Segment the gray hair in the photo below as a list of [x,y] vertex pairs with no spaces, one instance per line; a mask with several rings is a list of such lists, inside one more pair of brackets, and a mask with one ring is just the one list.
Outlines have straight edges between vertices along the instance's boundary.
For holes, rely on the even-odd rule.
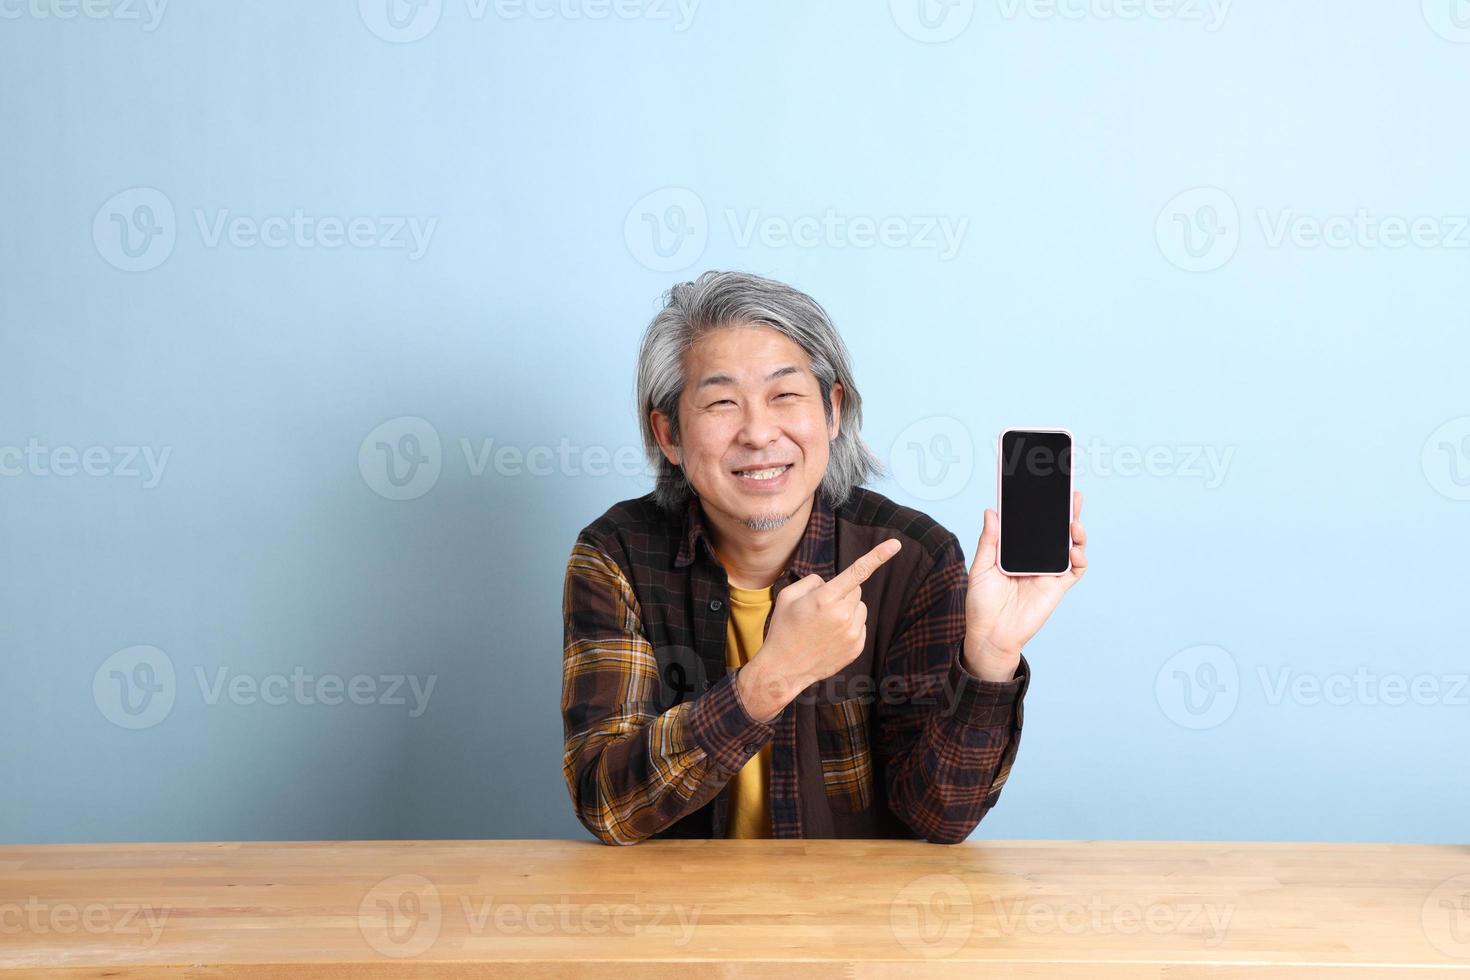
[[685,386],[684,355],[709,331],[750,323],[774,328],[800,346],[809,358],[811,371],[818,381],[827,424],[833,424],[831,390],[834,382],[842,385],[839,433],[829,444],[829,462],[818,490],[834,509],[846,501],[855,486],[885,474],[882,464],[861,440],[861,398],[852,376],[848,351],[826,311],[808,295],[788,285],[750,273],[707,271],[691,282],[678,283],[663,294],[663,307],[649,323],[641,342],[637,369],[636,398],[645,453],[656,470],[655,501],[662,508],[678,511],[685,507],[694,490],[680,466],[670,463],[659,446],[649,415],[655,408],[670,419],[675,445],[679,442],[678,401]]

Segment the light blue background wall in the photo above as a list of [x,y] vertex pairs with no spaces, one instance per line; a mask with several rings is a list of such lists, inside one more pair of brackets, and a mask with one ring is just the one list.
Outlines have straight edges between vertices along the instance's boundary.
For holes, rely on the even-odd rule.
[[[661,290],[706,268],[746,268],[793,282],[827,305],[851,347],[868,412],[864,437],[893,467],[879,490],[936,516],[972,550],[993,491],[993,435],[1008,424],[1066,424],[1077,433],[1092,569],[1027,651],[1035,669],[1017,770],[977,837],[1465,841],[1470,711],[1465,624],[1470,484],[1469,198],[1465,177],[1470,11],[1450,4],[1152,2],[1119,19],[1111,2],[963,1],[919,15],[914,3],[663,2],[568,0],[556,7],[432,0],[387,19],[385,2],[122,5],[122,0],[4,0],[0,37],[0,576],[2,839],[6,841],[425,837],[582,837],[560,775],[560,592],[573,536],[612,502],[646,492],[631,398],[635,345]],[[403,487],[390,480],[379,442],[425,460]],[[362,703],[321,704],[313,682],[352,683]],[[435,683],[418,715],[407,683],[390,698],[388,675]],[[326,244],[358,217],[357,244]],[[310,232],[268,221],[300,211]],[[271,685],[300,671],[305,694]]]

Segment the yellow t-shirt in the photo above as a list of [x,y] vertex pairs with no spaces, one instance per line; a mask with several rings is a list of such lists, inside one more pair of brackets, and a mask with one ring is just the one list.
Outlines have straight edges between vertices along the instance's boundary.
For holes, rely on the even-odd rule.
[[[767,742],[741,769],[731,780],[728,838],[772,838],[769,798],[769,783],[771,743]],[[733,671],[747,662],[762,647],[765,622],[773,602],[771,589],[744,589],[730,585],[729,590],[730,612],[727,629],[726,658],[727,669]]]

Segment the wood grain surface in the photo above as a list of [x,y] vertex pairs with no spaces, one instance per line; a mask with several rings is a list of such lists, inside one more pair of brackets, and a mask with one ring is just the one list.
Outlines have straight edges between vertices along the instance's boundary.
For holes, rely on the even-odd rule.
[[628,847],[569,841],[290,842],[0,846],[0,972],[42,976],[136,977],[153,976],[659,978],[792,976],[860,978],[885,976],[1143,978],[1470,975],[1470,845],[1431,846],[1209,842],[974,841],[952,846],[916,842],[831,840],[651,841]]

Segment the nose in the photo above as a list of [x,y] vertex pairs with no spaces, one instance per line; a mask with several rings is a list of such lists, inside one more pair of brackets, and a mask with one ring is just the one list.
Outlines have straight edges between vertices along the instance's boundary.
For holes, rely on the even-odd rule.
[[761,448],[773,442],[779,433],[773,414],[765,403],[759,400],[753,400],[745,411],[738,437],[742,444],[754,448]]

